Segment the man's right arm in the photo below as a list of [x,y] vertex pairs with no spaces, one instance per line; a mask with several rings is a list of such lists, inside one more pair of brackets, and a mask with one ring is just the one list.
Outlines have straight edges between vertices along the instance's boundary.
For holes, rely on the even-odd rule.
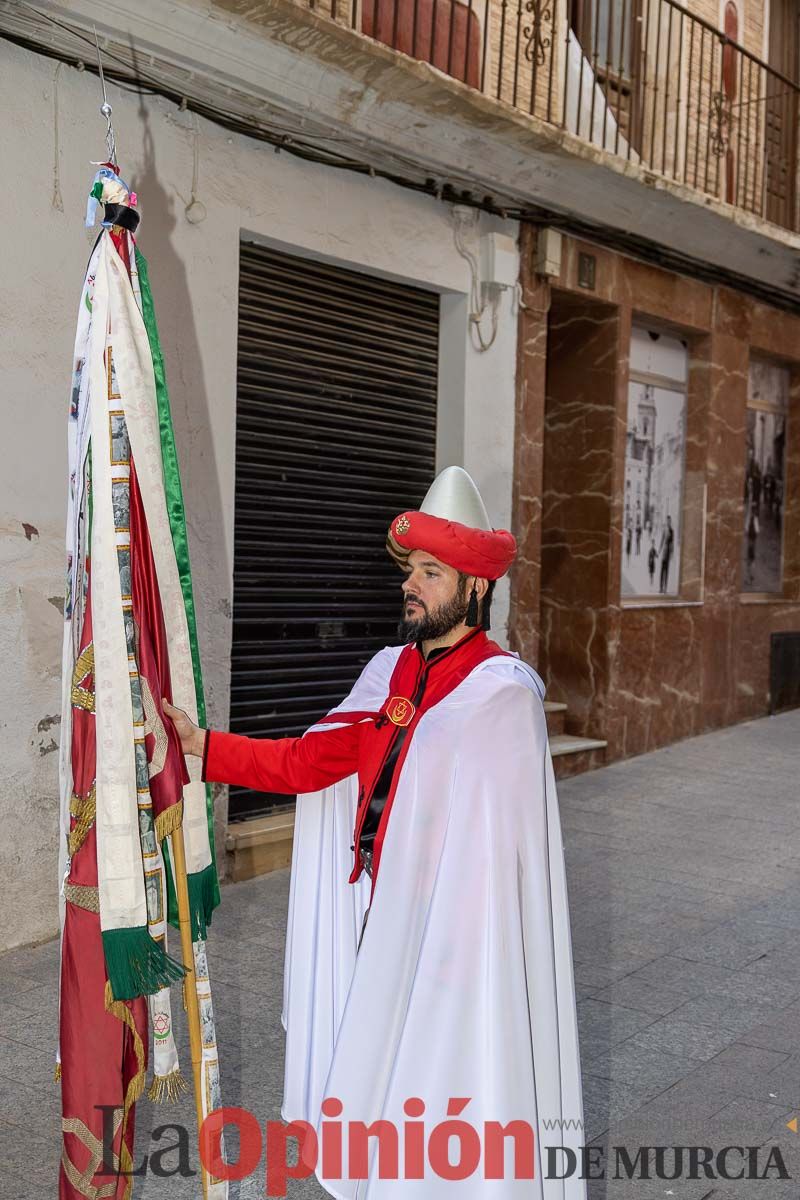
[[259,791],[293,794],[320,790],[357,772],[361,730],[360,722],[338,727],[308,734],[304,737],[276,739],[256,739],[229,733],[206,731],[203,753],[203,779],[246,787]]

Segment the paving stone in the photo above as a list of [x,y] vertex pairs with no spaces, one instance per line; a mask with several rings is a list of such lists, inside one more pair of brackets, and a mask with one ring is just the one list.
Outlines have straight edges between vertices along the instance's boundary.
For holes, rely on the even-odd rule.
[[58,1126],[60,1122],[60,1091],[53,1078],[52,1069],[49,1080],[36,1085],[0,1074],[0,1120],[35,1134]]
[[778,948],[761,955],[756,959],[749,963],[746,969],[748,975],[752,975],[753,979],[766,979],[790,982],[794,986],[800,985],[800,953]]
[[[751,1096],[755,1099],[777,1100],[789,1103],[786,1092],[800,1085],[800,1076],[791,1068],[792,1056],[772,1050],[755,1047],[736,1042],[731,1044],[710,1060],[700,1063],[695,1060],[692,1064],[693,1069],[683,1081],[688,1090],[695,1086],[706,1093],[715,1089],[721,1094]],[[783,1068],[786,1074],[778,1075],[779,1068]]]
[[679,1019],[679,1011],[661,1018],[629,1039],[627,1044],[645,1050],[652,1049],[689,1059],[707,1060],[712,1058],[728,1045],[736,1040],[736,1034],[728,1029],[703,1025]]
[[50,1052],[25,1045],[0,1036],[0,1077],[7,1076],[22,1082],[30,1082],[34,1084],[53,1084],[55,1057],[55,1044]]
[[800,1005],[795,1004],[773,1013],[769,1019],[762,1024],[753,1026],[743,1033],[738,1040],[743,1043],[768,1049],[793,1053],[797,1050],[799,1042],[798,1035],[798,1025],[800,1021]]
[[648,963],[652,961],[652,956],[642,956],[637,960],[612,965],[608,963],[598,962],[584,962],[575,956],[574,973],[576,982],[584,983],[602,988],[606,987],[618,980],[627,977]]
[[2,968],[2,958],[0,958],[0,996],[0,1002],[7,1001],[25,1007],[23,1000],[25,993],[37,989],[40,985],[38,981]]
[[40,972],[49,967],[58,971],[60,944],[58,937],[49,941],[33,946],[20,947],[0,953],[0,972],[31,976],[37,979]]
[[594,999],[587,999],[579,1002],[577,1006],[578,1026],[582,1046],[589,1048],[597,1048],[614,1044],[623,1041],[632,1034],[650,1024],[653,1019],[650,1015],[634,1009]]
[[648,1098],[641,1106],[639,1110],[641,1116],[654,1123],[654,1127],[664,1130],[664,1141],[688,1143],[692,1137],[707,1126],[707,1119],[723,1107],[737,1098],[740,1093],[734,1083],[728,1088],[720,1087],[719,1082],[704,1083],[701,1072],[695,1071],[653,1097]]
[[[770,1019],[778,1017],[781,1011],[778,1007],[767,1002],[753,1001],[749,1002],[712,993],[691,999],[676,1009],[672,1015],[676,1020],[714,1028],[724,1027],[728,1031],[736,1035],[742,1034]],[[738,1040],[736,1036],[731,1040]]]
[[30,1015],[30,1011],[17,1004],[10,1001],[0,999],[0,1036],[7,1027],[20,1019]]
[[800,933],[800,899],[791,900],[784,897],[776,897],[752,909],[749,915],[756,921],[761,921],[772,926],[782,926]]
[[706,934],[685,941],[675,948],[680,957],[692,960],[713,962],[731,968],[743,967],[763,956],[767,952],[781,945],[785,946],[791,935],[787,930],[764,924],[742,925],[730,921]]
[[[781,1061],[768,1069],[753,1073],[750,1077],[742,1079],[739,1084],[739,1094],[756,1099],[785,1103],[793,1106],[798,1110],[797,1114],[800,1118],[800,1054],[781,1055]],[[752,1051],[753,1047],[745,1046],[739,1043],[741,1052]]]
[[649,1047],[639,1047],[630,1040],[591,1055],[585,1061],[585,1068],[595,1074],[613,1079],[640,1091],[655,1094],[689,1074],[695,1065],[694,1061],[687,1056],[680,1056]]
[[708,1128],[716,1139],[716,1144],[759,1144],[772,1135],[778,1137],[786,1135],[786,1124],[795,1115],[792,1108],[781,1103],[777,1097],[775,1102],[755,1101],[751,1098],[738,1097],[720,1109],[709,1119]]
[[636,969],[629,977],[656,986],[661,986],[683,994],[686,1000],[702,995],[717,994],[735,998],[769,1000],[776,1004],[787,1003],[795,991],[795,984],[785,979],[778,979],[749,970],[735,970],[719,964],[685,959],[674,954],[662,956]]
[[51,1048],[55,1057],[59,1034],[57,1009],[52,1009],[47,1005],[28,1012],[22,1012],[4,1023],[2,1027],[2,1037],[17,1042],[43,1050]]
[[650,1097],[648,1091],[640,1091],[610,1079],[594,1075],[586,1069],[583,1073],[584,1138],[587,1143],[606,1130],[616,1121],[645,1104]]
[[628,975],[604,988],[593,993],[595,999],[617,1004],[656,1016],[665,1015],[686,1002],[683,994],[652,985],[632,975]]
[[58,1017],[58,985],[47,985],[34,982],[32,987],[21,991],[14,1001],[16,1005],[22,1008],[27,1012],[46,1011],[52,1014],[54,1021],[57,1025]]
[[0,1162],[3,1172],[7,1169],[23,1178],[31,1190],[31,1195],[43,1193],[34,1191],[32,1186],[42,1188],[50,1186],[54,1195],[57,1175],[53,1173],[53,1156],[46,1136],[37,1136],[14,1125],[0,1120]]

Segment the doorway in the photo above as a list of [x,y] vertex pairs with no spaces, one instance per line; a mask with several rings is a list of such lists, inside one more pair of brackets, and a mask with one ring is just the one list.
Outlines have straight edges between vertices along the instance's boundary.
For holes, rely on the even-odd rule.
[[[384,548],[388,524],[397,513],[419,505],[434,475],[435,461],[439,323],[438,294],[243,241],[240,253],[233,620],[230,729],[240,734],[273,738],[297,736],[344,698],[368,659],[385,645],[395,643],[400,610],[399,576]],[[232,821],[258,815],[291,798],[231,788],[229,812]]]

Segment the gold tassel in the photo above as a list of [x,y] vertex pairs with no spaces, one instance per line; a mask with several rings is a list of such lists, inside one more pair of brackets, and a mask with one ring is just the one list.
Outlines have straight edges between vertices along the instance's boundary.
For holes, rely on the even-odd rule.
[[183,818],[183,800],[181,800],[156,816],[154,822],[156,839],[160,845],[166,837],[172,834],[181,827]]
[[59,1083],[62,1078],[62,1069],[60,1061],[56,1062],[54,1070],[54,1082]]
[[174,1103],[178,1101],[182,1094],[188,1091],[188,1084],[178,1068],[165,1076],[154,1075],[147,1093],[149,1099],[155,1103]]

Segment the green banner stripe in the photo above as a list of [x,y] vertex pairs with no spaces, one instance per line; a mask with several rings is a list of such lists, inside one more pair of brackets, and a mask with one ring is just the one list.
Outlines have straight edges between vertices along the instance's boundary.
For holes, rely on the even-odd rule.
[[[188,625],[195,685],[198,720],[201,726],[205,725],[206,713],[192,584],[184,504],[162,352],[158,333],[146,259],[136,247],[136,259],[142,302],[142,313],[150,347],[155,377],[166,499],[171,533],[177,561]],[[211,880],[205,872],[199,873],[203,878],[196,888],[196,895],[203,897],[205,910],[201,917],[192,909],[193,940],[200,936],[200,930],[210,923],[213,910],[219,903],[220,896],[216,865],[213,801],[210,787],[206,785],[206,801],[209,841],[212,865]],[[177,908],[171,869],[167,861],[168,901],[168,920],[177,925]],[[166,841],[163,848],[167,859],[168,852]],[[189,876],[190,892],[193,877]]]

